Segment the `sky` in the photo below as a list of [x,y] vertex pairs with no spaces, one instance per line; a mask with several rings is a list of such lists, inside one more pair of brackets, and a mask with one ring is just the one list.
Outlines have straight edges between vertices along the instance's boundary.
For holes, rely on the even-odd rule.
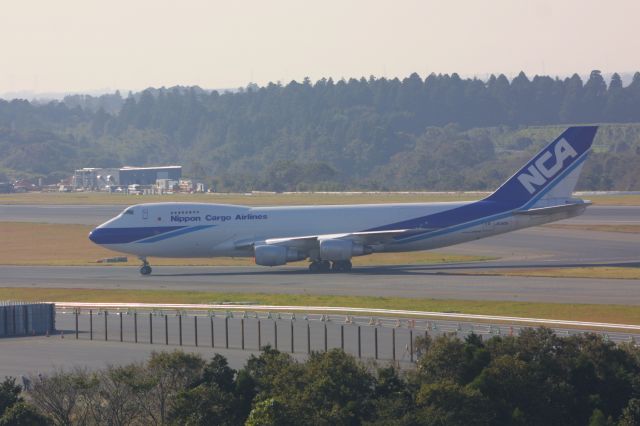
[[198,85],[204,88],[238,88],[253,82],[262,85],[272,82],[331,77],[335,79],[367,76],[404,78],[415,71],[423,77],[433,72],[483,77],[491,73],[503,73],[512,76],[523,70],[529,75],[541,74],[565,76],[575,72],[586,75],[594,69],[610,72],[632,72],[640,69],[640,0],[483,0],[456,1],[404,0],[288,0],[178,1],[156,0],[0,0],[0,94],[22,92],[45,93],[104,92],[179,85]]

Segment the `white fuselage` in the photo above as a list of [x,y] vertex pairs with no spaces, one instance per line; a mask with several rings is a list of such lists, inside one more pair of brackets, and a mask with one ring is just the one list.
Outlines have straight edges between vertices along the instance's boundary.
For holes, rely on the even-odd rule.
[[[136,205],[95,229],[90,238],[96,243],[116,251],[142,256],[179,257],[253,256],[253,252],[247,249],[248,245],[274,238],[291,238],[313,235],[343,234],[372,229],[439,213],[453,212],[462,207],[472,208],[472,202],[460,203],[430,203],[268,207],[258,207],[197,203],[157,203]],[[374,246],[375,252],[426,250],[465,242],[579,215],[584,211],[585,205],[578,209],[534,216],[518,215],[510,211],[502,211],[468,221],[437,228],[410,238],[403,238]]]

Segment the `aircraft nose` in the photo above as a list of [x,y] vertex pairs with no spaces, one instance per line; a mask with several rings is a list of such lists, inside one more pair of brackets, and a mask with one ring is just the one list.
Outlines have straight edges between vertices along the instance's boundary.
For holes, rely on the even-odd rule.
[[96,228],[91,231],[90,230],[88,237],[91,242],[98,244],[97,237],[97,228]]
[[88,236],[89,240],[98,245],[107,244],[111,242],[110,239],[111,234],[108,228],[100,226],[95,228],[90,232]]

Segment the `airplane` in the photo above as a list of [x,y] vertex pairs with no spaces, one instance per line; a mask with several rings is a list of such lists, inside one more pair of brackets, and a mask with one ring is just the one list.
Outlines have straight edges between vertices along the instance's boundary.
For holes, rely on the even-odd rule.
[[582,214],[591,202],[571,197],[598,128],[594,126],[568,127],[561,135],[543,149],[495,191],[479,201],[464,202],[256,207],[233,205],[198,203],[149,203],[134,205],[90,232],[89,239],[94,243],[115,251],[136,255],[142,262],[140,273],[147,276],[152,273],[147,257],[253,257],[257,265],[274,266],[308,259],[310,272],[347,272],[352,270],[351,258],[381,252],[400,252],[426,250],[448,246],[573,217]]

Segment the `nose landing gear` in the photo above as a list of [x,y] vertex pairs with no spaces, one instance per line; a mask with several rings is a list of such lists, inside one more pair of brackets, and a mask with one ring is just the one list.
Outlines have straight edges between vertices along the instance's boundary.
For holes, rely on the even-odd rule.
[[147,257],[140,257],[140,259],[143,263],[143,264],[140,269],[140,272],[142,276],[150,275],[152,271],[152,269],[149,264],[146,258]]

